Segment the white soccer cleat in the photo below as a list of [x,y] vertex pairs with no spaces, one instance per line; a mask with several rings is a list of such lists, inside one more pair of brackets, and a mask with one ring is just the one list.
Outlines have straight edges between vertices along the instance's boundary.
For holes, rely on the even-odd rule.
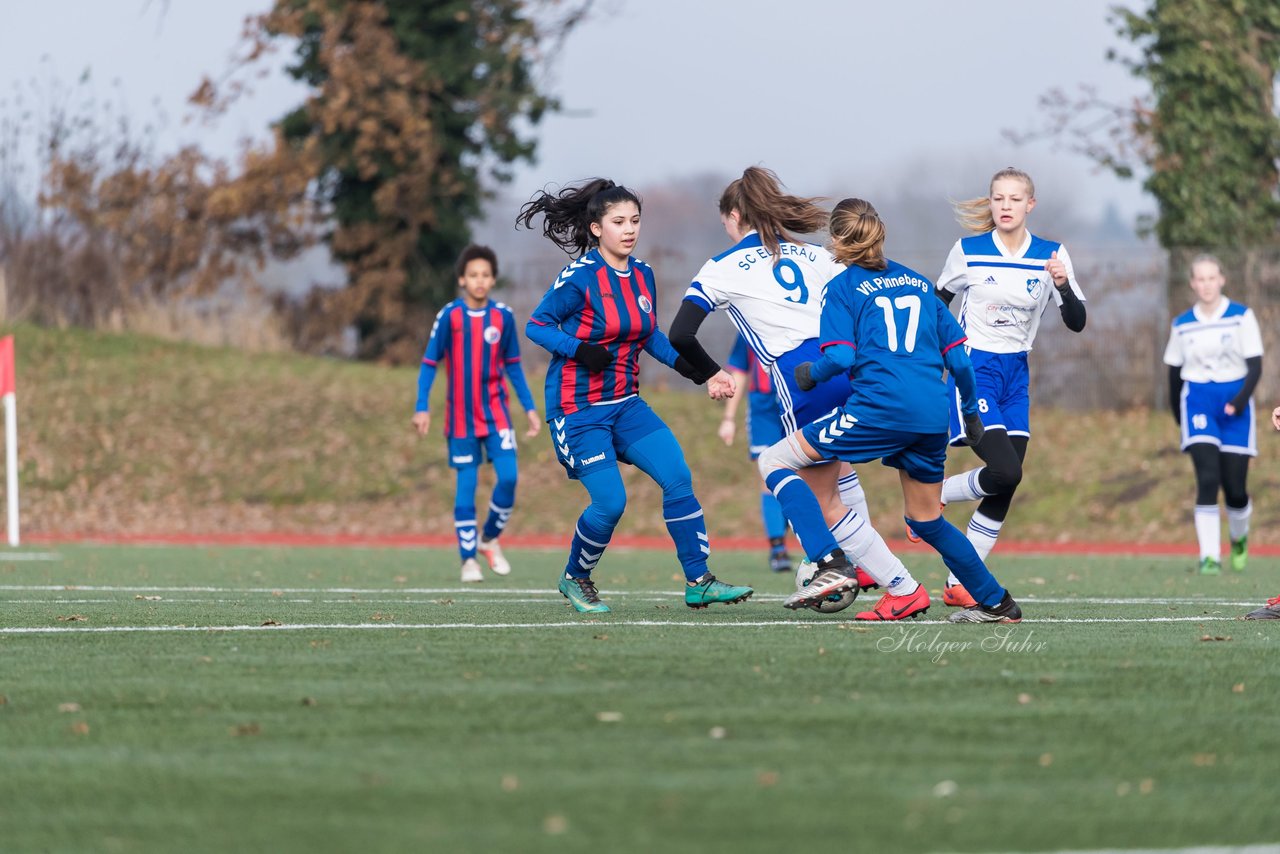
[[461,582],[466,583],[475,583],[483,581],[483,576],[480,564],[475,558],[469,558],[462,562],[460,577]]
[[497,540],[487,541],[481,540],[477,550],[488,562],[491,570],[497,575],[502,576],[510,575],[511,566],[505,557]]

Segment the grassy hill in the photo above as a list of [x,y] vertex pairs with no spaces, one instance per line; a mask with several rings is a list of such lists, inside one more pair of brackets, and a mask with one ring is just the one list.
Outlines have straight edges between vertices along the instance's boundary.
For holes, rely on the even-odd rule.
[[[151,339],[27,326],[8,327],[17,343],[23,525],[28,532],[193,532],[296,531],[406,534],[451,532],[453,479],[439,434],[420,441],[410,427],[417,370],[289,355],[256,355]],[[1055,411],[1042,402],[1034,414],[1035,439],[1007,532],[1011,538],[1080,541],[1190,542],[1192,485],[1191,466],[1176,449],[1176,432],[1166,412],[1078,413]],[[714,436],[720,409],[701,394],[648,388],[646,398],[669,423],[685,447],[713,536],[752,536],[758,532],[758,481],[741,442],[727,449]],[[545,430],[535,440],[522,440],[521,486],[513,533],[565,531],[586,500],[582,488],[564,479]],[[624,466],[630,499],[620,534],[663,534],[659,492],[642,474]],[[1279,521],[1270,426],[1259,423],[1262,451],[1251,480],[1259,541]],[[900,536],[900,493],[895,472],[874,463],[860,468],[879,527],[890,537]],[[964,449],[952,452],[953,470],[969,468],[977,458]],[[967,518],[967,508],[949,513],[954,522]],[[541,377],[529,377],[541,403]],[[444,381],[436,384],[435,399],[443,401]]]

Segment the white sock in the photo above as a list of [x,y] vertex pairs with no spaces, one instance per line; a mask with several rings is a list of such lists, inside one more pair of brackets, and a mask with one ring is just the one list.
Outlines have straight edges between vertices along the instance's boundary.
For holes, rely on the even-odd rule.
[[977,500],[989,494],[982,491],[978,483],[979,474],[984,470],[985,466],[945,478],[943,483],[942,494],[942,504],[948,504],[958,501],[968,501]]
[[841,548],[849,559],[861,567],[884,589],[893,595],[908,595],[916,590],[918,583],[905,566],[888,548],[883,539],[868,522],[851,510],[831,529]]
[[1220,560],[1220,518],[1218,505],[1195,505],[1194,512],[1195,525],[1201,558],[1211,558],[1215,560]]
[[1252,504],[1250,500],[1244,508],[1232,508],[1228,506],[1226,510],[1229,535],[1232,541],[1237,541],[1247,536],[1249,532],[1249,525],[1252,512]]
[[1003,521],[996,521],[979,512],[975,511],[968,525],[967,536],[984,564],[996,544]]
[[850,471],[850,473],[839,478],[838,482],[840,498],[843,505],[855,512],[869,523],[870,519],[869,508],[864,491],[856,471]]

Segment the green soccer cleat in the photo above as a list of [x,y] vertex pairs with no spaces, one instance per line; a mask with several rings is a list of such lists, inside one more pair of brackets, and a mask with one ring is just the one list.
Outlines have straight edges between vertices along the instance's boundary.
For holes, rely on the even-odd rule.
[[1211,557],[1205,557],[1201,559],[1199,566],[1199,573],[1202,575],[1209,575],[1216,576],[1220,574],[1221,570],[1221,565],[1220,561]]
[[1231,569],[1236,572],[1243,572],[1246,568],[1248,557],[1248,539],[1247,535],[1237,540],[1232,540],[1230,544],[1230,551],[1229,560]]
[[601,601],[595,586],[590,578],[573,578],[566,575],[561,578],[558,589],[579,613],[609,613],[611,609]]
[[713,603],[722,603],[731,604],[745,601],[755,592],[751,587],[735,586],[719,581],[709,572],[700,577],[693,586],[686,584],[685,593],[685,602],[688,607],[694,609],[702,609]]

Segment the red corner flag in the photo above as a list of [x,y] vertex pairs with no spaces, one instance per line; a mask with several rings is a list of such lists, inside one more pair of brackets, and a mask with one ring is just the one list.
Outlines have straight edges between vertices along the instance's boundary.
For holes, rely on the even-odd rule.
[[14,356],[14,344],[13,335],[0,338],[0,396],[16,392]]

